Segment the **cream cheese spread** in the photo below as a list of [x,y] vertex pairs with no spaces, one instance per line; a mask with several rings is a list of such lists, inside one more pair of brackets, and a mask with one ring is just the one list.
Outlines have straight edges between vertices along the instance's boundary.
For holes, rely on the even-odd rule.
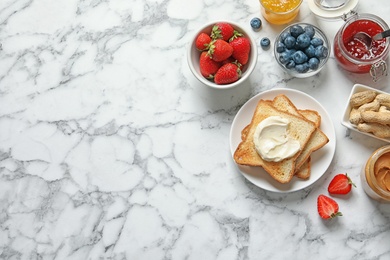
[[295,155],[300,149],[300,145],[299,141],[289,137],[287,134],[287,129],[289,124],[289,120],[285,118],[278,116],[271,116],[261,121],[257,126],[253,137],[253,141],[257,152],[264,160],[269,161],[278,162],[284,159],[289,158]]

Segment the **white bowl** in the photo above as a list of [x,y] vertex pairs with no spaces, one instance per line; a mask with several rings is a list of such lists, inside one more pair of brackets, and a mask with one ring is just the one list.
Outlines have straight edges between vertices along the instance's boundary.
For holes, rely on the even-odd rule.
[[[194,35],[191,39],[188,49],[187,56],[187,61],[191,71],[198,80],[202,83],[212,88],[219,89],[227,89],[232,88],[237,86],[241,83],[246,80],[253,71],[257,62],[257,57],[258,53],[257,46],[254,40],[247,31],[241,26],[233,22],[229,21],[213,21],[201,27]],[[240,79],[235,82],[229,84],[219,85],[201,75],[199,64],[199,59],[201,52],[197,50],[195,46],[195,42],[196,38],[201,32],[210,33],[212,28],[214,24],[219,22],[226,22],[232,25],[234,29],[242,33],[246,37],[250,40],[251,46],[251,50],[249,56],[248,63],[242,67],[242,74]]]
[[378,137],[373,134],[365,132],[360,131],[358,130],[356,125],[350,123],[349,118],[350,113],[352,108],[349,102],[353,94],[364,91],[368,90],[372,90],[378,93],[379,94],[390,94],[364,85],[359,84],[355,84],[352,89],[348,99],[347,102],[344,112],[341,124],[346,127],[352,130],[363,134],[372,137],[386,142],[390,142],[390,138],[382,138]]

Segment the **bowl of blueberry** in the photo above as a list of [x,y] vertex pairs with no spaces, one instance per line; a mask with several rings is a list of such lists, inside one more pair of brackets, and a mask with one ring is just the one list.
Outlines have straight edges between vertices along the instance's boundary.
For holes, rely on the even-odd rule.
[[304,78],[312,76],[318,73],[325,65],[330,55],[330,44],[328,39],[324,33],[317,27],[313,25],[305,23],[295,23],[285,28],[275,40],[274,51],[275,57],[279,65],[287,72],[291,75],[298,78]]

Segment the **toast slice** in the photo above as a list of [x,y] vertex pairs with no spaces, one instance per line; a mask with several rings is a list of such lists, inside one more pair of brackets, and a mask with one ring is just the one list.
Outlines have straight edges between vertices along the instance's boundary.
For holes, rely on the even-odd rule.
[[[305,162],[301,165],[297,171],[296,170],[295,176],[301,179],[307,179],[310,177],[311,171],[311,157],[309,156]],[[317,111],[313,110],[309,110],[307,109],[303,110],[299,109],[298,112],[307,119],[315,123],[316,127],[319,128],[321,123],[321,117],[319,113]]]
[[[273,103],[273,104],[276,108],[280,110],[285,111],[298,116],[302,116],[311,121],[318,127],[319,125],[317,124],[321,121],[315,116],[317,115],[312,113],[308,112],[310,110],[298,110],[288,97],[284,95],[279,95],[274,98]],[[296,165],[296,167],[295,176],[302,179],[307,179],[310,177],[311,169],[311,164],[310,155],[305,162],[300,166]],[[307,115],[305,116],[300,112],[302,112]],[[306,151],[304,147],[303,152]]]
[[241,141],[234,154],[234,159],[237,164],[251,166],[258,166],[262,167],[277,181],[281,183],[288,183],[292,178],[295,172],[295,164],[297,159],[301,152],[301,150],[293,156],[285,159],[279,162],[275,162],[263,160],[256,150],[253,142],[253,138],[257,125],[265,119],[271,116],[280,116],[289,120],[289,125],[287,131],[288,136],[297,140],[300,144],[301,149],[305,147],[316,128],[315,124],[308,120],[300,116],[294,115],[277,109],[272,105],[272,101],[266,100],[260,100],[258,103],[251,121],[246,132],[244,140]]
[[[288,100],[285,99],[288,97],[281,96],[280,97],[276,97],[275,102],[279,104],[279,108],[283,110],[299,116],[303,116],[307,119],[311,121],[318,127],[320,126],[321,118],[321,117],[317,111],[311,110],[297,110],[295,106]],[[295,176],[302,179],[307,179],[310,177],[311,167],[311,163],[310,165],[311,160],[310,155],[309,157],[295,172]],[[250,125],[249,123],[241,132],[241,139],[245,141]]]
[[[295,176],[302,179],[307,179],[310,177],[311,169],[311,159],[309,155],[309,158],[302,164],[300,168],[295,171]],[[241,135],[241,139],[244,140],[246,139],[250,124],[249,124],[242,130]]]
[[295,176],[301,179],[305,180],[309,178],[311,174],[311,157],[309,157],[295,173]]
[[[312,152],[313,152],[321,148],[330,141],[328,138],[319,127],[321,122],[321,117],[317,111],[311,110],[298,110],[288,97],[284,95],[278,95],[273,99],[273,104],[276,108],[280,110],[289,112],[289,113],[302,116],[313,122],[316,125],[316,129],[306,146],[301,153],[297,159],[296,164],[296,169],[300,169],[305,163],[310,156]],[[303,172],[297,171],[297,177],[305,179],[309,178],[307,169],[302,171]]]
[[298,112],[307,119],[313,122],[318,127],[320,127],[321,123],[321,116],[318,112],[314,110],[304,109],[299,109]]

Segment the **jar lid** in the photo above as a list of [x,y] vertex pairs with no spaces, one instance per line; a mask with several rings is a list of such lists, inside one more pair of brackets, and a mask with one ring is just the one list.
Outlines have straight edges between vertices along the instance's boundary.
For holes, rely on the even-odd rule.
[[308,4],[311,11],[317,16],[328,19],[342,18],[343,17],[355,9],[357,5],[359,0],[308,0]]

